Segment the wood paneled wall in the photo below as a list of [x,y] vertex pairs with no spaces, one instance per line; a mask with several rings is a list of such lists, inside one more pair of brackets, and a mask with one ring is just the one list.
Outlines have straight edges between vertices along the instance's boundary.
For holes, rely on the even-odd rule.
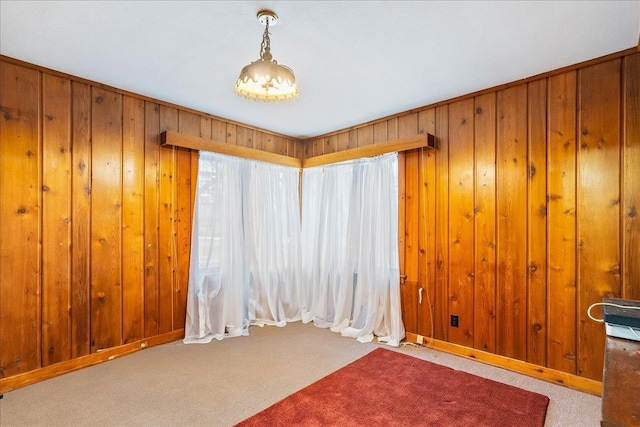
[[[594,379],[602,377],[604,328],[586,317],[586,308],[606,295],[640,300],[640,179],[640,54],[630,50],[600,60],[404,113],[303,142],[6,58],[0,57],[0,379],[12,378],[78,360],[102,350],[180,332],[184,323],[191,221],[198,154],[185,150],[160,147],[159,132],[169,130],[301,158],[428,133],[435,135],[438,149],[410,152],[402,157],[401,212],[405,227],[400,258],[407,278],[402,287],[404,321],[408,331]],[[451,314],[459,315],[459,327],[449,326]]]
[[[640,79],[640,54],[633,49],[609,57],[413,111],[306,141],[306,157],[425,132],[436,136],[437,150],[408,152],[401,160],[404,172],[400,211],[405,223],[401,259],[407,281],[402,285],[403,313],[406,331],[601,381],[604,349],[604,326],[587,318],[587,307],[607,296],[640,300]],[[450,326],[450,315],[459,315],[459,327]]]
[[197,152],[160,147],[160,131],[169,130],[296,157],[299,141],[199,113],[2,57],[0,70],[0,378],[5,379],[146,338],[157,337],[184,328],[190,246],[191,220],[197,162]]

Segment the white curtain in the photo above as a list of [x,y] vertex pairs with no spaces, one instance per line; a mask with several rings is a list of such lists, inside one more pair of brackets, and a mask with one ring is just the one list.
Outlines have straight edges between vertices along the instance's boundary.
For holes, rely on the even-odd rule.
[[398,200],[397,153],[355,161],[305,169],[303,173],[302,240],[303,244],[302,270],[304,286],[302,317],[305,322],[313,321],[318,327],[327,327],[346,336],[355,337],[361,342],[371,341],[375,335],[381,341],[397,347],[404,336],[404,329],[401,318],[398,241]]
[[283,326],[286,322],[300,319],[300,274],[299,169],[201,151],[200,156],[192,237],[191,258],[184,343],[209,342],[214,338],[219,340],[227,336],[247,335],[249,324],[271,324]]

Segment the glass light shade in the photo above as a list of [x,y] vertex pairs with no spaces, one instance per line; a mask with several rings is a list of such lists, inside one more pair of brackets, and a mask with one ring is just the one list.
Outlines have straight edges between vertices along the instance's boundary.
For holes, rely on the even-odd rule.
[[243,96],[248,99],[261,100],[265,102],[274,101],[285,101],[297,98],[298,94],[298,90],[293,71],[291,69],[272,60],[271,61],[260,58],[243,68],[237,81],[235,87],[235,91],[239,96]]

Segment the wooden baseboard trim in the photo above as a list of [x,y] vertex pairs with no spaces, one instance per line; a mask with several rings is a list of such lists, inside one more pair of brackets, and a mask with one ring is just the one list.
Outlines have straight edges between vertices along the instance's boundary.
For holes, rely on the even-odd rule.
[[64,374],[101,363],[154,346],[174,341],[184,337],[184,329],[179,329],[174,331],[136,341],[119,346],[110,348],[94,353],[24,373],[9,377],[0,379],[0,394],[4,393],[42,381]]
[[424,337],[420,340],[418,334],[410,333],[406,333],[406,340],[417,343],[421,340],[423,346],[471,359],[516,372],[527,375],[532,377],[568,387],[597,396],[601,396],[602,392],[602,382],[597,381],[545,367],[491,353],[435,339]]

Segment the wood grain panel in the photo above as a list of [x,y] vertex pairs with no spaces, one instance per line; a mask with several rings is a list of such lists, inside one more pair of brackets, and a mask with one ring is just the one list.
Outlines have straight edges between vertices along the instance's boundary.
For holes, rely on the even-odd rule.
[[253,143],[252,148],[259,150],[263,150],[262,143],[262,138],[263,134],[260,132],[256,130],[252,131],[253,135],[252,134]]
[[620,273],[620,127],[621,60],[616,60],[581,69],[579,80],[579,171],[578,186],[579,278],[578,301],[578,374],[592,379],[601,380],[602,376],[604,337],[603,325],[591,321],[587,316],[587,309],[592,303],[601,301],[604,296],[621,296]]
[[419,164],[418,152],[415,150],[405,153],[405,184],[404,188],[405,194],[405,226],[404,233],[404,273],[407,277],[403,288],[408,288],[402,293],[406,297],[410,291],[410,297],[404,300],[408,307],[413,307],[411,311],[412,313],[411,320],[404,328],[408,330],[417,331],[417,325],[418,283],[418,242],[419,186],[418,182]]
[[402,313],[402,319],[404,327],[406,331],[417,331],[418,325],[418,316],[417,312],[418,308],[418,291],[419,287],[418,283],[406,280],[401,284],[400,289],[401,304],[403,308]]
[[347,147],[348,149],[352,149],[357,148],[357,130],[355,129],[350,129],[348,132],[348,143]]
[[250,128],[246,128],[244,138],[247,144],[247,147],[257,149],[262,149],[262,132]]
[[[264,135],[262,140],[263,148],[264,151],[273,152],[275,152],[275,143],[274,136],[272,135]],[[313,148],[313,146],[311,145],[306,146],[309,147]],[[312,156],[312,154],[309,155]]]
[[145,111],[144,101],[127,96],[123,97],[123,149],[122,166],[123,170],[122,179],[122,261],[123,277],[122,281],[123,345],[144,338],[144,306],[145,298],[144,291],[145,279],[144,258],[145,252],[144,243],[145,143],[145,127],[144,123]]
[[373,144],[374,140],[374,124],[362,127],[357,129],[357,147]]
[[[242,146],[250,148],[254,148],[253,141],[253,129],[245,128],[247,127],[237,126],[236,131],[237,132],[236,145]],[[198,116],[192,113],[188,113],[181,111],[181,114],[191,114],[194,118],[198,118]],[[196,133],[194,136],[198,136]]]
[[407,151],[404,157],[404,206],[405,228],[403,231],[404,244],[405,268],[404,272],[407,277],[406,281],[418,283],[418,230],[419,220],[418,216],[419,198],[419,185],[418,181],[419,165],[418,150]]
[[[185,328],[185,323],[187,298],[189,278],[189,267],[191,239],[192,211],[193,202],[192,197],[192,161],[191,150],[179,149],[176,153],[177,160],[176,169],[176,204],[175,208],[176,224],[176,246],[177,266],[174,293],[174,329]],[[200,133],[198,116],[190,113],[181,112],[179,114],[179,132],[196,136]]]
[[[387,122],[380,122],[373,125],[373,143],[381,143],[389,140],[387,133]],[[429,133],[433,134],[433,131]]]
[[474,347],[484,351],[495,352],[496,348],[496,193],[496,95],[492,93],[477,97],[474,102],[475,176],[475,267],[474,278],[475,282],[474,307]]
[[42,351],[42,367],[70,359],[71,355],[71,320],[70,315],[71,303],[70,299],[71,289],[71,183],[71,84],[69,80],[44,74],[42,78],[43,119],[42,124],[43,179],[42,192]]
[[[323,152],[325,154],[329,154],[337,151],[337,144],[338,138],[335,134],[325,139],[325,144]],[[296,144],[297,147],[300,144]],[[295,156],[293,157],[297,157],[299,156]]]
[[[195,150],[191,150],[191,189],[192,211],[192,216],[191,221],[193,221],[194,210],[193,210],[196,197],[197,181],[198,177],[199,163],[199,151]],[[200,138],[210,139],[212,138],[211,125],[206,123],[202,120],[201,125]],[[262,150],[262,133],[255,131],[260,136],[254,136],[256,142]]]
[[402,187],[404,203],[403,208],[404,227],[401,231],[402,235],[401,242],[404,248],[403,257],[404,268],[403,274],[407,277],[401,287],[402,306],[407,308],[403,312],[403,322],[406,330],[417,331],[418,327],[418,293],[420,287],[418,281],[418,204],[419,200],[418,187],[418,153],[414,150],[405,152],[403,164],[404,168],[403,175],[404,184]]
[[[433,316],[434,312],[435,290],[435,248],[436,244],[435,221],[436,195],[435,154],[434,150],[420,149],[420,202],[418,208],[419,213],[418,252],[418,280],[423,290],[423,300],[418,309],[418,334],[433,338],[435,326]],[[435,121],[436,113],[435,109],[421,111],[418,115],[418,132],[434,135],[436,129]]]
[[[174,295],[175,281],[175,271],[177,266],[176,245],[175,211],[176,185],[176,148],[161,147],[159,158],[160,162],[159,213],[159,265],[159,333],[169,333],[173,328]],[[160,106],[160,128],[164,130],[178,131],[178,110]],[[235,124],[233,130],[235,144]],[[227,126],[227,132],[230,131],[231,126]]]
[[200,116],[200,130],[199,137],[208,139],[212,139],[212,119],[208,117]]
[[474,179],[474,111],[473,99],[449,104],[449,225],[450,229],[449,242],[449,314],[459,316],[459,327],[449,325],[448,338],[450,342],[472,347],[474,339]]
[[275,149],[275,153],[278,154],[285,156],[287,155],[287,150],[288,146],[287,139],[284,138],[279,136],[274,136]]
[[622,297],[626,299],[640,300],[640,182],[638,178],[640,168],[640,53],[624,58],[624,94],[623,157],[623,198],[624,202],[623,209],[623,280]]
[[[418,232],[419,238],[418,244],[419,248],[418,259],[419,267],[418,278],[420,285],[424,289],[422,303],[418,309],[418,333],[424,336],[433,337],[435,328],[433,316],[435,308],[433,304],[436,298],[435,291],[435,261],[436,257],[435,242],[435,214],[436,210],[435,197],[435,150],[421,148],[419,169],[420,189],[419,216]],[[435,134],[435,109],[420,111],[418,118],[419,133]]]
[[296,159],[300,159],[301,157],[301,141],[297,140],[290,139],[288,143],[288,150],[287,155]]
[[398,125],[398,118],[396,117],[397,118],[393,118],[386,120],[387,132],[387,136],[388,140],[394,140],[399,138]]
[[[406,206],[405,202],[406,198],[406,181],[405,164],[406,152],[400,152],[398,155],[398,234],[399,242],[398,246],[399,256],[399,265],[401,277],[401,293],[405,292],[402,285],[406,283],[405,260],[405,240],[406,218]],[[401,295],[403,311],[403,320],[405,310],[411,310],[413,306],[411,304],[405,297]]]
[[91,249],[91,352],[120,345],[122,341],[122,242],[121,236],[122,196],[122,95],[100,88],[92,87],[92,113],[91,117],[92,149]]
[[144,210],[144,246],[145,250],[144,259],[144,288],[145,302],[144,306],[145,332],[145,337],[150,337],[159,334],[159,235],[158,231],[159,227],[160,165],[160,107],[157,103],[145,102],[145,162],[144,169],[145,177]]
[[40,72],[1,62],[0,67],[0,107],[0,218],[0,301],[2,305],[0,312],[0,377],[7,377],[29,371],[40,367],[41,330],[40,269],[41,254],[39,245],[40,233],[40,190],[41,186],[40,127]]
[[337,150],[335,151],[342,151],[348,149],[349,147],[348,142],[349,144],[348,134],[346,133],[342,133],[337,136]]
[[71,261],[71,355],[73,359],[90,354],[90,288],[91,212],[91,91],[88,85],[72,81],[72,165],[71,178],[72,184]]
[[575,374],[577,353],[576,342],[576,297],[577,282],[576,273],[576,99],[576,71],[548,78],[548,150],[547,171],[548,255],[548,282],[547,365],[551,368]]
[[418,114],[416,113],[406,115],[402,116],[397,119],[398,139],[409,138],[418,135]]
[[313,148],[313,156],[317,156],[325,154],[324,153],[324,138],[318,138],[314,140],[311,144]]
[[498,354],[526,361],[527,328],[526,261],[527,248],[526,244],[527,216],[527,89],[525,84],[497,92],[497,215],[498,219],[497,238],[498,275],[497,280],[497,321],[496,350]]
[[435,326],[435,339],[448,340],[449,310],[448,296],[449,292],[449,214],[448,210],[449,202],[449,142],[448,138],[449,122],[449,110],[447,105],[436,108],[435,119],[436,156],[435,160],[436,168],[435,178],[436,216],[436,263],[434,312]]
[[[226,143],[233,145],[237,145],[237,126],[234,124],[227,123],[226,128]],[[174,130],[172,129],[167,129],[163,127],[162,129],[165,130]]]
[[287,142],[287,151],[286,156],[294,158],[300,160],[301,156],[301,141],[300,141],[296,139],[288,139]]
[[527,262],[528,270],[527,295],[527,361],[542,366],[546,366],[546,336],[547,268],[547,220],[546,173],[547,143],[546,138],[547,122],[547,81],[543,79],[528,84],[528,197],[528,225],[527,234],[528,256]]
[[222,142],[227,142],[227,123],[223,121],[212,119],[211,122],[211,139]]

